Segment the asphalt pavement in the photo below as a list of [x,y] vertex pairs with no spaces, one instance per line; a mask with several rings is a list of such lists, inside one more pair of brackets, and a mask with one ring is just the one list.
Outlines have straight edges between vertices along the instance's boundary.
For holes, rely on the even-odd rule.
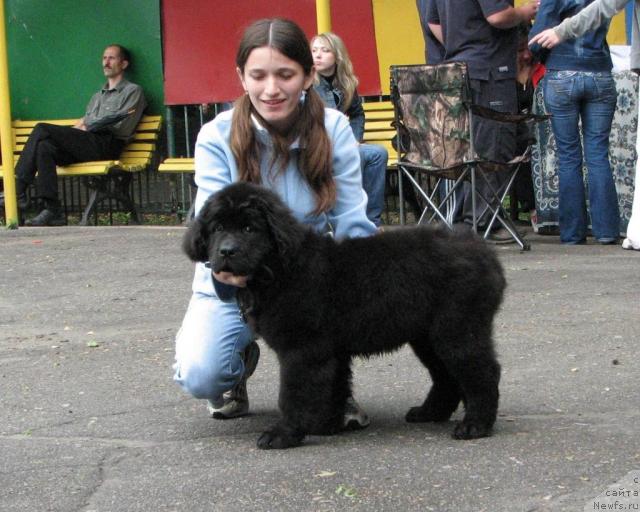
[[450,436],[454,424],[406,424],[403,414],[424,399],[429,376],[408,349],[386,357],[355,361],[355,396],[372,418],[368,430],[329,437],[309,436],[302,447],[283,451],[262,451],[255,448],[258,435],[277,418],[278,367],[273,353],[262,343],[262,358],[249,384],[252,415],[232,421],[208,419],[204,403],[189,397],[172,381],[173,340],[189,300],[192,265],[179,250],[183,227],[29,228],[0,232],[0,511],[112,512],[121,511],[564,511],[640,509],[640,368],[640,252],[624,251],[618,246],[560,246],[558,237],[527,234],[533,249],[521,253],[515,245],[496,246],[509,280],[506,298],[495,323],[496,346],[503,369],[499,415],[492,438],[458,442]]

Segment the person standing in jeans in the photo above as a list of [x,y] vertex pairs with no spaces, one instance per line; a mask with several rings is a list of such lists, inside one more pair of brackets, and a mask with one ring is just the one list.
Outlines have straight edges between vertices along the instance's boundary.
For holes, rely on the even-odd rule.
[[[544,30],[531,39],[530,44],[538,43],[545,48],[553,48],[563,41],[582,36],[587,32],[594,29],[609,20],[629,3],[633,1],[633,13],[629,20],[632,28],[632,35],[630,61],[630,67],[635,73],[640,73],[640,0],[596,0],[587,7],[575,15],[564,19],[558,26]],[[622,248],[640,250],[640,186],[636,185],[634,195],[631,217],[627,226],[626,237],[622,243]],[[636,160],[635,179],[636,184],[640,183],[640,159]],[[638,131],[636,143],[636,152],[640,156],[640,131]]]
[[[533,45],[531,50],[544,60],[547,71],[543,82],[545,105],[551,116],[551,123],[556,142],[557,164],[559,183],[559,225],[561,242],[565,244],[585,244],[589,222],[583,175],[583,153],[588,172],[588,193],[593,237],[601,244],[613,244],[618,242],[620,232],[618,202],[613,175],[609,160],[609,137],[617,100],[617,93],[611,72],[612,63],[606,39],[609,23],[605,23],[598,28],[572,41],[560,44],[550,51],[544,50],[538,45]],[[542,0],[531,34],[533,36],[547,28],[558,25],[564,18],[574,15],[594,0]]]

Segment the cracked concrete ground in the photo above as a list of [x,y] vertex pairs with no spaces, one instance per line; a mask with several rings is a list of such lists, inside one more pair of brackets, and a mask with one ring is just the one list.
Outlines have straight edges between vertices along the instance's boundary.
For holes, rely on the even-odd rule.
[[373,420],[368,430],[331,437],[309,437],[302,448],[264,453],[254,447],[258,434],[277,418],[277,365],[272,353],[263,345],[263,357],[249,385],[253,415],[226,423],[209,419],[203,403],[186,396],[171,380],[173,341],[189,297],[192,266],[179,251],[182,228],[149,227],[97,228],[64,227],[0,232],[0,510],[5,511],[334,511],[343,510],[392,511],[571,511],[596,510],[588,502],[631,471],[640,469],[639,395],[640,297],[640,253],[593,245],[562,247],[556,237],[529,236],[533,250],[523,254],[513,246],[497,247],[509,280],[507,297],[495,324],[495,338],[503,367],[500,414],[493,437],[470,442],[454,441],[450,436],[453,424],[421,425],[404,423],[404,412],[424,399],[427,375],[409,351],[355,363],[356,396]]

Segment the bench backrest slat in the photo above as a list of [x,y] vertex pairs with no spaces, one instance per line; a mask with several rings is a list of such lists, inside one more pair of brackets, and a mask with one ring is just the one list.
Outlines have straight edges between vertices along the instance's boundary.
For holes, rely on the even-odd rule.
[[[118,161],[87,162],[69,165],[59,169],[58,175],[66,175],[80,169],[87,174],[103,174],[110,167],[115,165],[119,162],[125,166],[133,167],[137,170],[149,164],[155,151],[162,120],[160,115],[145,115],[137,126],[132,140],[124,149]],[[19,157],[28,138],[36,124],[43,122],[63,126],[73,126],[78,119],[59,119],[57,120],[13,120],[12,125],[14,154]]]
[[396,131],[392,124],[394,120],[394,111],[392,101],[363,102],[363,108],[365,112],[365,120],[364,141],[368,143],[374,143],[385,147],[389,154],[389,158],[388,165],[392,167],[396,165],[397,161],[397,152],[393,147],[391,141],[396,136]]

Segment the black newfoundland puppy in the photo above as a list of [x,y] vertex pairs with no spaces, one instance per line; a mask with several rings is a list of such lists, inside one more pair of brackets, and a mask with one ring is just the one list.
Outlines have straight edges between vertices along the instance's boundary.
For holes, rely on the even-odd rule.
[[490,435],[497,414],[500,372],[492,341],[492,323],[502,299],[505,282],[502,268],[492,249],[472,234],[457,234],[443,229],[417,228],[399,229],[370,237],[339,241],[318,234],[297,222],[282,201],[273,193],[261,187],[237,182],[210,197],[184,237],[184,250],[193,261],[208,262],[213,271],[249,276],[247,287],[238,289],[237,300],[246,319],[278,356],[281,371],[279,405],[284,418],[258,438],[258,447],[265,449],[299,446],[306,434],[332,434],[342,430],[345,402],[351,394],[351,357],[376,355],[395,350],[407,342],[430,373],[432,385],[423,404],[407,411],[407,422],[442,422],[448,420],[462,400],[466,413],[452,434],[455,439],[472,439]]

